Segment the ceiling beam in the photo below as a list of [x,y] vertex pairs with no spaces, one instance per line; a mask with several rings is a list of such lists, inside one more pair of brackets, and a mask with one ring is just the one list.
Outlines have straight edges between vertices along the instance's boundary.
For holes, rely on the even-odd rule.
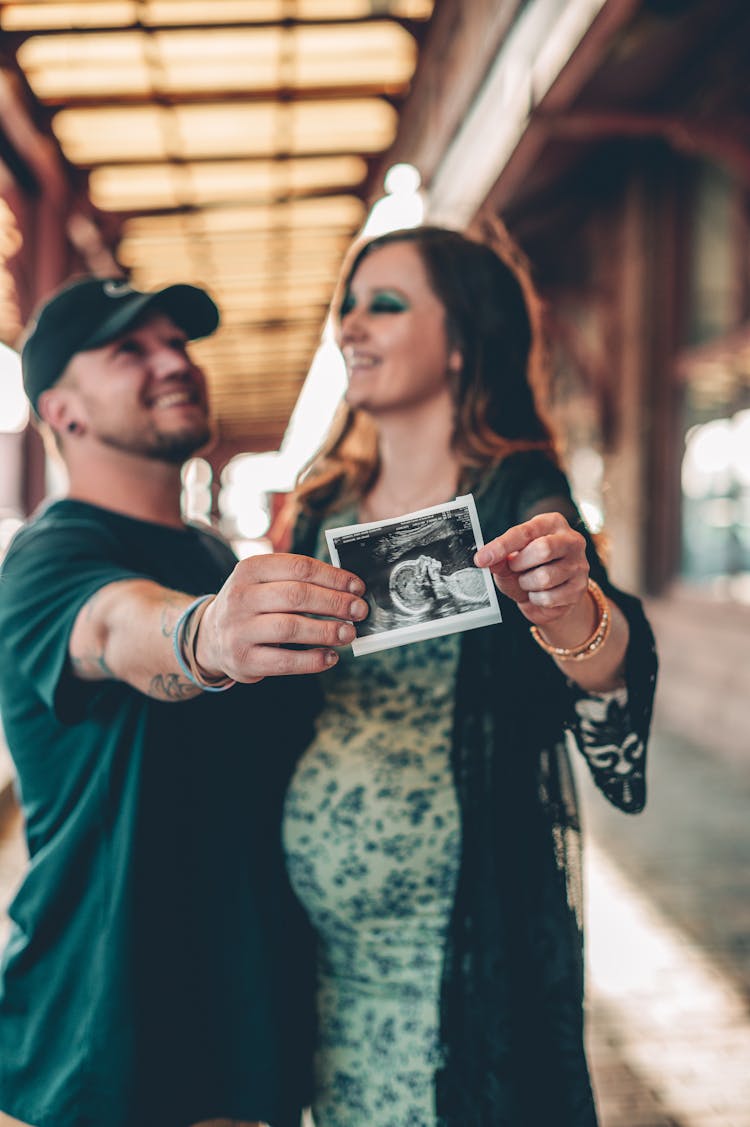
[[429,185],[428,216],[435,221],[446,220],[467,225],[483,204],[502,214],[516,191],[522,191],[530,169],[539,158],[546,142],[543,129],[535,127],[534,110],[566,109],[601,64],[616,37],[641,7],[643,0],[570,0],[561,8],[556,0],[531,0],[523,9],[496,56],[467,115],[441,159]]
[[19,153],[17,148],[11,144],[4,127],[1,113],[0,115],[0,164],[4,164],[12,178],[17,183],[24,193],[31,197],[37,196],[39,192],[39,182],[27,160]]
[[750,134],[747,119],[710,122],[687,118],[683,116],[658,113],[579,110],[560,114],[537,112],[533,119],[551,138],[590,142],[612,139],[630,138],[635,139],[660,138],[674,149],[690,156],[706,156],[734,169],[746,183],[750,181]]
[[26,103],[23,76],[13,68],[0,67],[0,128],[3,137],[4,159],[30,194],[35,194],[40,185],[44,185],[46,193],[58,200],[64,200],[70,187],[66,175],[65,163],[56,141],[38,130]]
[[[392,15],[387,12],[381,12],[376,14],[339,18],[298,19],[294,18],[254,21],[248,20],[165,23],[148,23],[140,21],[110,25],[46,27],[17,29],[5,28],[2,32],[3,37],[14,49],[28,39],[37,37],[50,38],[73,34],[86,36],[130,32],[138,32],[150,34],[184,31],[203,33],[209,31],[288,30],[292,31],[297,28],[329,28],[333,26],[354,27],[386,22],[396,24],[416,38],[429,21],[408,19]],[[206,7],[210,6],[211,0],[206,0]],[[487,6],[487,0],[479,0]],[[6,3],[0,7],[10,6]]]
[[105,90],[88,95],[65,94],[60,97],[38,95],[39,100],[52,114],[67,109],[107,108],[108,103],[117,108],[153,107],[155,103],[166,109],[186,105],[207,105],[223,102],[236,106],[252,105],[266,102],[301,103],[314,100],[347,101],[361,97],[377,97],[392,103],[406,94],[410,83],[406,79],[401,82],[393,82],[384,87],[382,82],[346,83],[302,87],[283,85],[253,89],[244,89],[213,87],[207,90],[186,89],[180,90],[165,90],[124,93]]
[[[354,157],[366,163],[369,158],[380,155],[380,151],[373,154],[352,154],[350,148],[341,148],[337,150],[318,150],[301,153],[280,149],[252,155],[230,151],[219,155],[177,156],[171,155],[123,157],[112,154],[99,160],[76,163],[76,167],[85,170],[111,167],[115,168],[140,167],[190,168],[195,165],[235,164],[262,165],[272,164],[283,165],[293,161],[303,163],[324,160]],[[325,187],[327,194],[347,194],[349,187],[333,183]],[[106,112],[109,106],[101,104],[96,108]]]
[[[172,207],[146,207],[136,210],[130,209],[117,211],[110,208],[117,216],[118,220],[123,222],[148,217],[170,217],[180,215],[201,215],[209,211],[235,208],[239,205],[237,200],[228,200],[201,205],[191,204],[183,204]],[[344,189],[339,185],[335,187],[321,188],[268,196],[260,198],[253,197],[251,206],[258,207],[299,203],[309,200],[318,200],[345,195],[350,195],[361,199],[359,192],[353,189]]]

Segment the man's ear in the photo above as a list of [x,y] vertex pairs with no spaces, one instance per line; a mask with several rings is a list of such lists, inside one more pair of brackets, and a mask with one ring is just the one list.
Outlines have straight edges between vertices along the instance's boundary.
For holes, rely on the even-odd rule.
[[81,433],[84,427],[75,410],[67,389],[55,385],[40,394],[37,404],[37,411],[41,419],[58,435],[65,433]]

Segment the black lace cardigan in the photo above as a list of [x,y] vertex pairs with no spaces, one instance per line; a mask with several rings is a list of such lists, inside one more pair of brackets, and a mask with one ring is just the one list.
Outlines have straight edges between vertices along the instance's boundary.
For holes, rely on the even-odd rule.
[[[466,632],[461,641],[453,729],[452,762],[462,824],[462,856],[444,963],[441,998],[442,1066],[435,1077],[439,1127],[595,1127],[597,1121],[583,1046],[583,962],[580,837],[573,781],[565,744],[567,731],[587,754],[574,704],[581,694],[531,638],[528,624],[512,601],[501,597],[502,624]],[[588,760],[596,784],[611,803],[630,813],[645,805],[645,754],[657,668],[653,637],[638,600],[613,588],[587,534],[591,574],[622,609],[631,627],[626,670],[628,709],[611,704],[604,725],[611,754],[598,750]],[[557,509],[585,532],[564,476],[542,453],[528,452],[509,456],[473,489],[483,533],[487,541],[537,511]],[[306,516],[299,521],[292,550],[313,554],[320,521]]]

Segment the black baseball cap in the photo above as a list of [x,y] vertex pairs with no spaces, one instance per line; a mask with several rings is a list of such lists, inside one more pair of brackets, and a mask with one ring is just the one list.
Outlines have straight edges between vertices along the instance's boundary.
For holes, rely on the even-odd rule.
[[36,312],[22,350],[22,371],[26,393],[35,410],[41,393],[55,384],[74,355],[80,352],[101,347],[121,334],[146,311],[153,309],[166,313],[192,339],[208,336],[217,328],[220,318],[218,308],[205,290],[191,285],[176,284],[154,292],[144,292],[134,289],[126,278],[118,277],[106,278],[87,276],[66,285],[50,297]]

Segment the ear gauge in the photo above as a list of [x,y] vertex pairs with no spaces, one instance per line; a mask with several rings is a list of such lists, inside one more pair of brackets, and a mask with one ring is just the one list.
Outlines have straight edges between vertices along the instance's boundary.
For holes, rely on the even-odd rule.
[[72,421],[67,424],[66,428],[67,432],[73,434],[79,432],[79,426],[76,421]]

